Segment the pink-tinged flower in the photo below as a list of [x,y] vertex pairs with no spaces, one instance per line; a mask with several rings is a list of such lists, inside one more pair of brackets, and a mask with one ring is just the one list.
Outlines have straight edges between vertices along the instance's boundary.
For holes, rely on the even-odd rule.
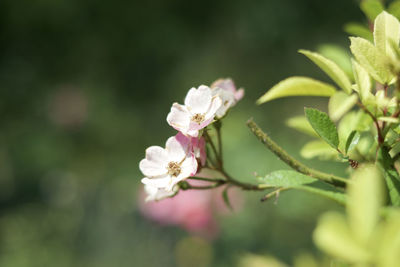
[[213,120],[216,114],[216,112],[221,106],[222,102],[218,95],[213,95],[211,89],[208,87],[203,85],[198,88],[191,88],[185,98],[185,105],[181,105],[177,103],[173,104],[170,112],[167,117],[167,122],[175,129],[181,132],[185,135],[196,137],[198,136],[199,131],[209,125]]
[[207,158],[206,151],[206,143],[204,137],[198,138],[193,137],[191,140],[193,152],[196,158],[200,160],[201,167],[202,165],[203,167],[206,163],[206,156]]
[[165,190],[171,192],[176,184],[190,176],[194,175],[197,171],[197,162],[193,153],[191,150],[191,143],[190,139],[182,134],[177,134],[176,136],[171,137],[167,140],[165,149],[158,146],[152,146],[146,149],[146,158],[141,161],[139,165],[141,171],[146,177],[142,179],[142,183],[151,187]]
[[178,192],[179,190],[179,186],[174,186],[172,190],[173,191],[166,191],[166,190],[161,188],[153,187],[152,186],[147,184],[147,185],[144,186],[145,191],[147,194],[147,196],[145,200],[146,202],[151,201],[158,201],[175,196]]
[[220,79],[216,81],[211,85],[213,95],[219,95],[222,101],[222,103],[221,107],[217,110],[216,114],[217,118],[222,118],[226,113],[229,108],[234,106],[244,95],[244,91],[242,88],[236,91],[236,87],[234,83],[231,79]]
[[211,88],[220,88],[226,91],[230,92],[235,95],[234,96],[236,102],[242,99],[244,95],[244,90],[245,89],[241,88],[237,90],[236,91],[236,87],[232,79],[229,78],[225,79],[219,79],[212,83]]

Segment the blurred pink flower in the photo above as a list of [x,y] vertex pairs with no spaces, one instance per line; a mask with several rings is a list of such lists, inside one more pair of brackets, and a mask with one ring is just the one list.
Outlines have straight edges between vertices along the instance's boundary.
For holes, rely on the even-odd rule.
[[[156,202],[143,202],[143,194],[139,194],[139,207],[144,216],[161,224],[168,225],[177,225],[192,233],[197,233],[213,239],[218,233],[218,225],[214,215],[219,214],[227,215],[232,213],[226,206],[222,198],[222,193],[223,187],[216,190],[194,190],[180,191],[176,196]],[[230,201],[235,211],[240,210],[243,205],[243,197],[240,191],[232,187],[229,191]],[[190,184],[199,186],[208,184],[207,182],[199,181],[190,181]]]
[[177,103],[173,104],[170,112],[167,117],[168,124],[185,135],[196,137],[198,136],[199,131],[207,126],[213,121],[216,112],[220,107],[222,103],[220,98],[217,96],[213,96],[210,88],[203,85],[198,88],[191,88],[187,94],[185,100],[185,105],[181,105]]
[[212,215],[212,211],[210,207],[211,197],[211,191],[197,190],[191,190],[183,191],[181,190],[175,197],[156,202],[142,202],[143,197],[140,195],[140,209],[146,217],[162,224],[169,224],[178,225],[189,231],[197,232],[206,229],[215,223]]

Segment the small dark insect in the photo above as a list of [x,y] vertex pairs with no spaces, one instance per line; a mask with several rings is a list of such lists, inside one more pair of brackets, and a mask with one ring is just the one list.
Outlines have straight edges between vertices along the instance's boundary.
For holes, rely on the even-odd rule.
[[356,169],[358,167],[359,163],[357,161],[350,159],[349,160],[350,166],[354,169]]

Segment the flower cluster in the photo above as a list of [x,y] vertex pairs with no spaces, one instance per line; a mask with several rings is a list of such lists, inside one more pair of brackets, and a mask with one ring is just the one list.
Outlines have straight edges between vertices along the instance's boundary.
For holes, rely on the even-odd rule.
[[140,169],[145,176],[142,180],[148,195],[146,201],[159,200],[173,196],[178,193],[179,187],[178,183],[197,173],[201,166],[205,166],[206,162],[206,142],[203,136],[204,129],[213,122],[224,117],[229,109],[233,106],[243,97],[244,93],[243,89],[236,90],[236,87],[231,79],[221,79],[214,82],[210,87],[203,85],[197,88],[191,88],[187,94],[184,101],[184,105],[176,103],[172,105],[171,110],[167,117],[168,124],[178,131],[178,134],[168,139],[164,148],[157,146],[152,146],[146,149],[146,157],[139,164]]

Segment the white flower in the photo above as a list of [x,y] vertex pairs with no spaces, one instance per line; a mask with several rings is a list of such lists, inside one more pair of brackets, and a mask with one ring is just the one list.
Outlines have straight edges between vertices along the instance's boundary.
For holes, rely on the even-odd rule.
[[236,87],[234,83],[231,79],[219,79],[212,84],[211,87],[213,95],[219,95],[222,101],[222,103],[221,107],[217,110],[216,114],[217,118],[222,118],[226,113],[229,108],[234,106],[244,95],[244,90],[242,89],[236,90]]
[[198,88],[191,88],[185,98],[185,105],[181,105],[177,103],[174,103],[167,117],[167,121],[172,127],[186,135],[197,137],[199,130],[203,129],[212,122],[215,116],[216,112],[221,106],[222,102],[218,95],[213,95],[211,89],[208,87],[203,85]]
[[165,190],[171,192],[177,183],[193,175],[197,172],[197,162],[191,150],[191,140],[182,134],[177,134],[177,136],[171,137],[167,140],[165,149],[158,146],[152,146],[146,149],[146,158],[140,162],[139,167],[142,172],[146,177],[142,179],[142,183],[149,186]]
[[174,196],[175,195],[176,195],[179,190],[179,186],[177,186],[177,185],[172,188],[172,191],[166,191],[165,189],[154,187],[148,184],[147,183],[144,187],[145,190],[147,194],[147,196],[145,200],[146,202],[151,201],[157,201]]

